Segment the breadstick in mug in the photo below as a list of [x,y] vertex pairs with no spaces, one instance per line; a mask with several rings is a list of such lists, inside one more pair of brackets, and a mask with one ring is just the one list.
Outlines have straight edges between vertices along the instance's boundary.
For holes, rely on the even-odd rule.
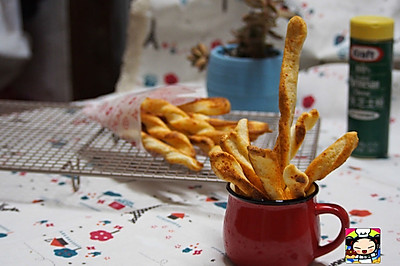
[[306,189],[307,191],[310,186],[314,181],[323,179],[325,177],[331,172],[340,166],[346,161],[358,144],[358,139],[357,132],[348,132],[332,144],[313,160],[307,168],[305,172],[309,179],[309,183]]
[[279,156],[279,164],[282,172],[290,160],[290,131],[293,121],[293,120],[297,97],[297,84],[299,68],[300,55],[307,33],[307,28],[306,24],[302,18],[295,16],[288,23],[280,77],[279,92],[279,107],[280,111],[279,130],[278,137],[275,145],[274,150]]
[[305,112],[301,114],[294,125],[293,124],[291,128],[290,143],[290,159],[293,159],[301,146],[305,138],[306,134],[306,132],[312,129],[318,120],[319,119],[319,115],[318,110],[314,109],[309,112]]

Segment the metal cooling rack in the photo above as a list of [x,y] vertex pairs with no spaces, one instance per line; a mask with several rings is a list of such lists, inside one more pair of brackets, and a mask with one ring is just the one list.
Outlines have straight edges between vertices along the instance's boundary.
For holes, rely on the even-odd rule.
[[[197,159],[204,164],[204,168],[198,172],[191,171],[182,166],[169,164],[161,157],[155,157],[143,150],[138,149],[127,142],[114,136],[112,132],[85,117],[80,107],[72,104],[48,103],[0,100],[0,170],[48,173],[68,175],[72,177],[74,189],[78,189],[80,176],[96,176],[135,179],[158,180],[183,180],[224,182],[215,176],[211,169],[209,161],[206,156],[198,155]],[[270,113],[233,111],[228,115],[223,116],[224,119],[235,120],[246,117],[250,120],[255,120],[268,122],[273,132],[262,135],[254,143],[257,147],[268,148],[273,147],[277,134],[279,115]],[[319,122],[307,135],[302,146],[297,155],[292,161],[300,170],[304,170],[315,156],[319,133]]]

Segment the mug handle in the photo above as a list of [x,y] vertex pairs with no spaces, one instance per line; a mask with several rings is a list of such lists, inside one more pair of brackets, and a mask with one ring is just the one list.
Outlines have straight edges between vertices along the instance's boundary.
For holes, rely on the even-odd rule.
[[318,257],[321,256],[330,252],[336,248],[344,241],[345,237],[345,228],[349,228],[349,217],[346,211],[341,207],[335,204],[327,203],[318,203],[315,205],[316,215],[327,214],[332,214],[336,216],[340,219],[341,225],[341,227],[338,235],[335,240],[323,246],[319,245],[316,251],[316,256],[314,257]]

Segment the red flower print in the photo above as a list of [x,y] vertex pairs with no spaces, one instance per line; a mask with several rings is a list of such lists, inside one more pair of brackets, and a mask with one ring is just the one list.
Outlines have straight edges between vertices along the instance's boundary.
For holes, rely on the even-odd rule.
[[105,114],[108,116],[111,112],[112,112],[113,108],[112,106],[108,108]]
[[349,212],[350,214],[351,215],[360,217],[364,217],[368,216],[372,214],[370,211],[366,210],[359,210],[355,209]]
[[136,96],[134,97],[130,100],[128,104],[130,105],[136,101],[137,97]]
[[117,210],[118,210],[122,209],[126,206],[116,201],[113,202],[108,205],[109,206],[114,209]]
[[113,238],[112,234],[106,231],[102,230],[97,230],[99,231],[94,231],[90,233],[90,239],[95,240],[101,241],[105,241],[109,240]]
[[303,107],[307,108],[311,108],[313,105],[315,101],[314,97],[311,95],[304,97],[303,100]]
[[194,250],[193,255],[201,255],[202,251],[203,250]]
[[176,74],[172,73],[167,73],[164,77],[164,82],[169,85],[175,84],[178,83],[178,76],[177,78]]
[[132,118],[137,120],[138,118],[138,110],[134,110],[131,115]]
[[129,127],[129,119],[125,116],[122,120],[122,124],[124,129],[127,130]]

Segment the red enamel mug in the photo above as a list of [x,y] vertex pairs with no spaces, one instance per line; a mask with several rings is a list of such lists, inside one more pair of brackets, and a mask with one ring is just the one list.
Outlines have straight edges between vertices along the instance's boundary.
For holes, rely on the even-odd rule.
[[[330,252],[343,243],[345,236],[345,228],[349,228],[349,216],[343,208],[335,204],[323,203],[317,203],[316,199],[319,189],[318,185],[314,183],[314,190],[310,195],[299,199],[279,201],[261,201],[249,199],[234,192],[228,183],[227,188],[229,193],[223,228],[223,235],[226,254],[235,265],[272,265],[277,266],[281,265],[288,266],[292,265],[299,266],[308,265],[316,258]],[[319,245],[320,237],[320,227],[319,218],[320,214],[333,214],[339,218],[341,225],[338,235],[333,241],[323,246]]]

